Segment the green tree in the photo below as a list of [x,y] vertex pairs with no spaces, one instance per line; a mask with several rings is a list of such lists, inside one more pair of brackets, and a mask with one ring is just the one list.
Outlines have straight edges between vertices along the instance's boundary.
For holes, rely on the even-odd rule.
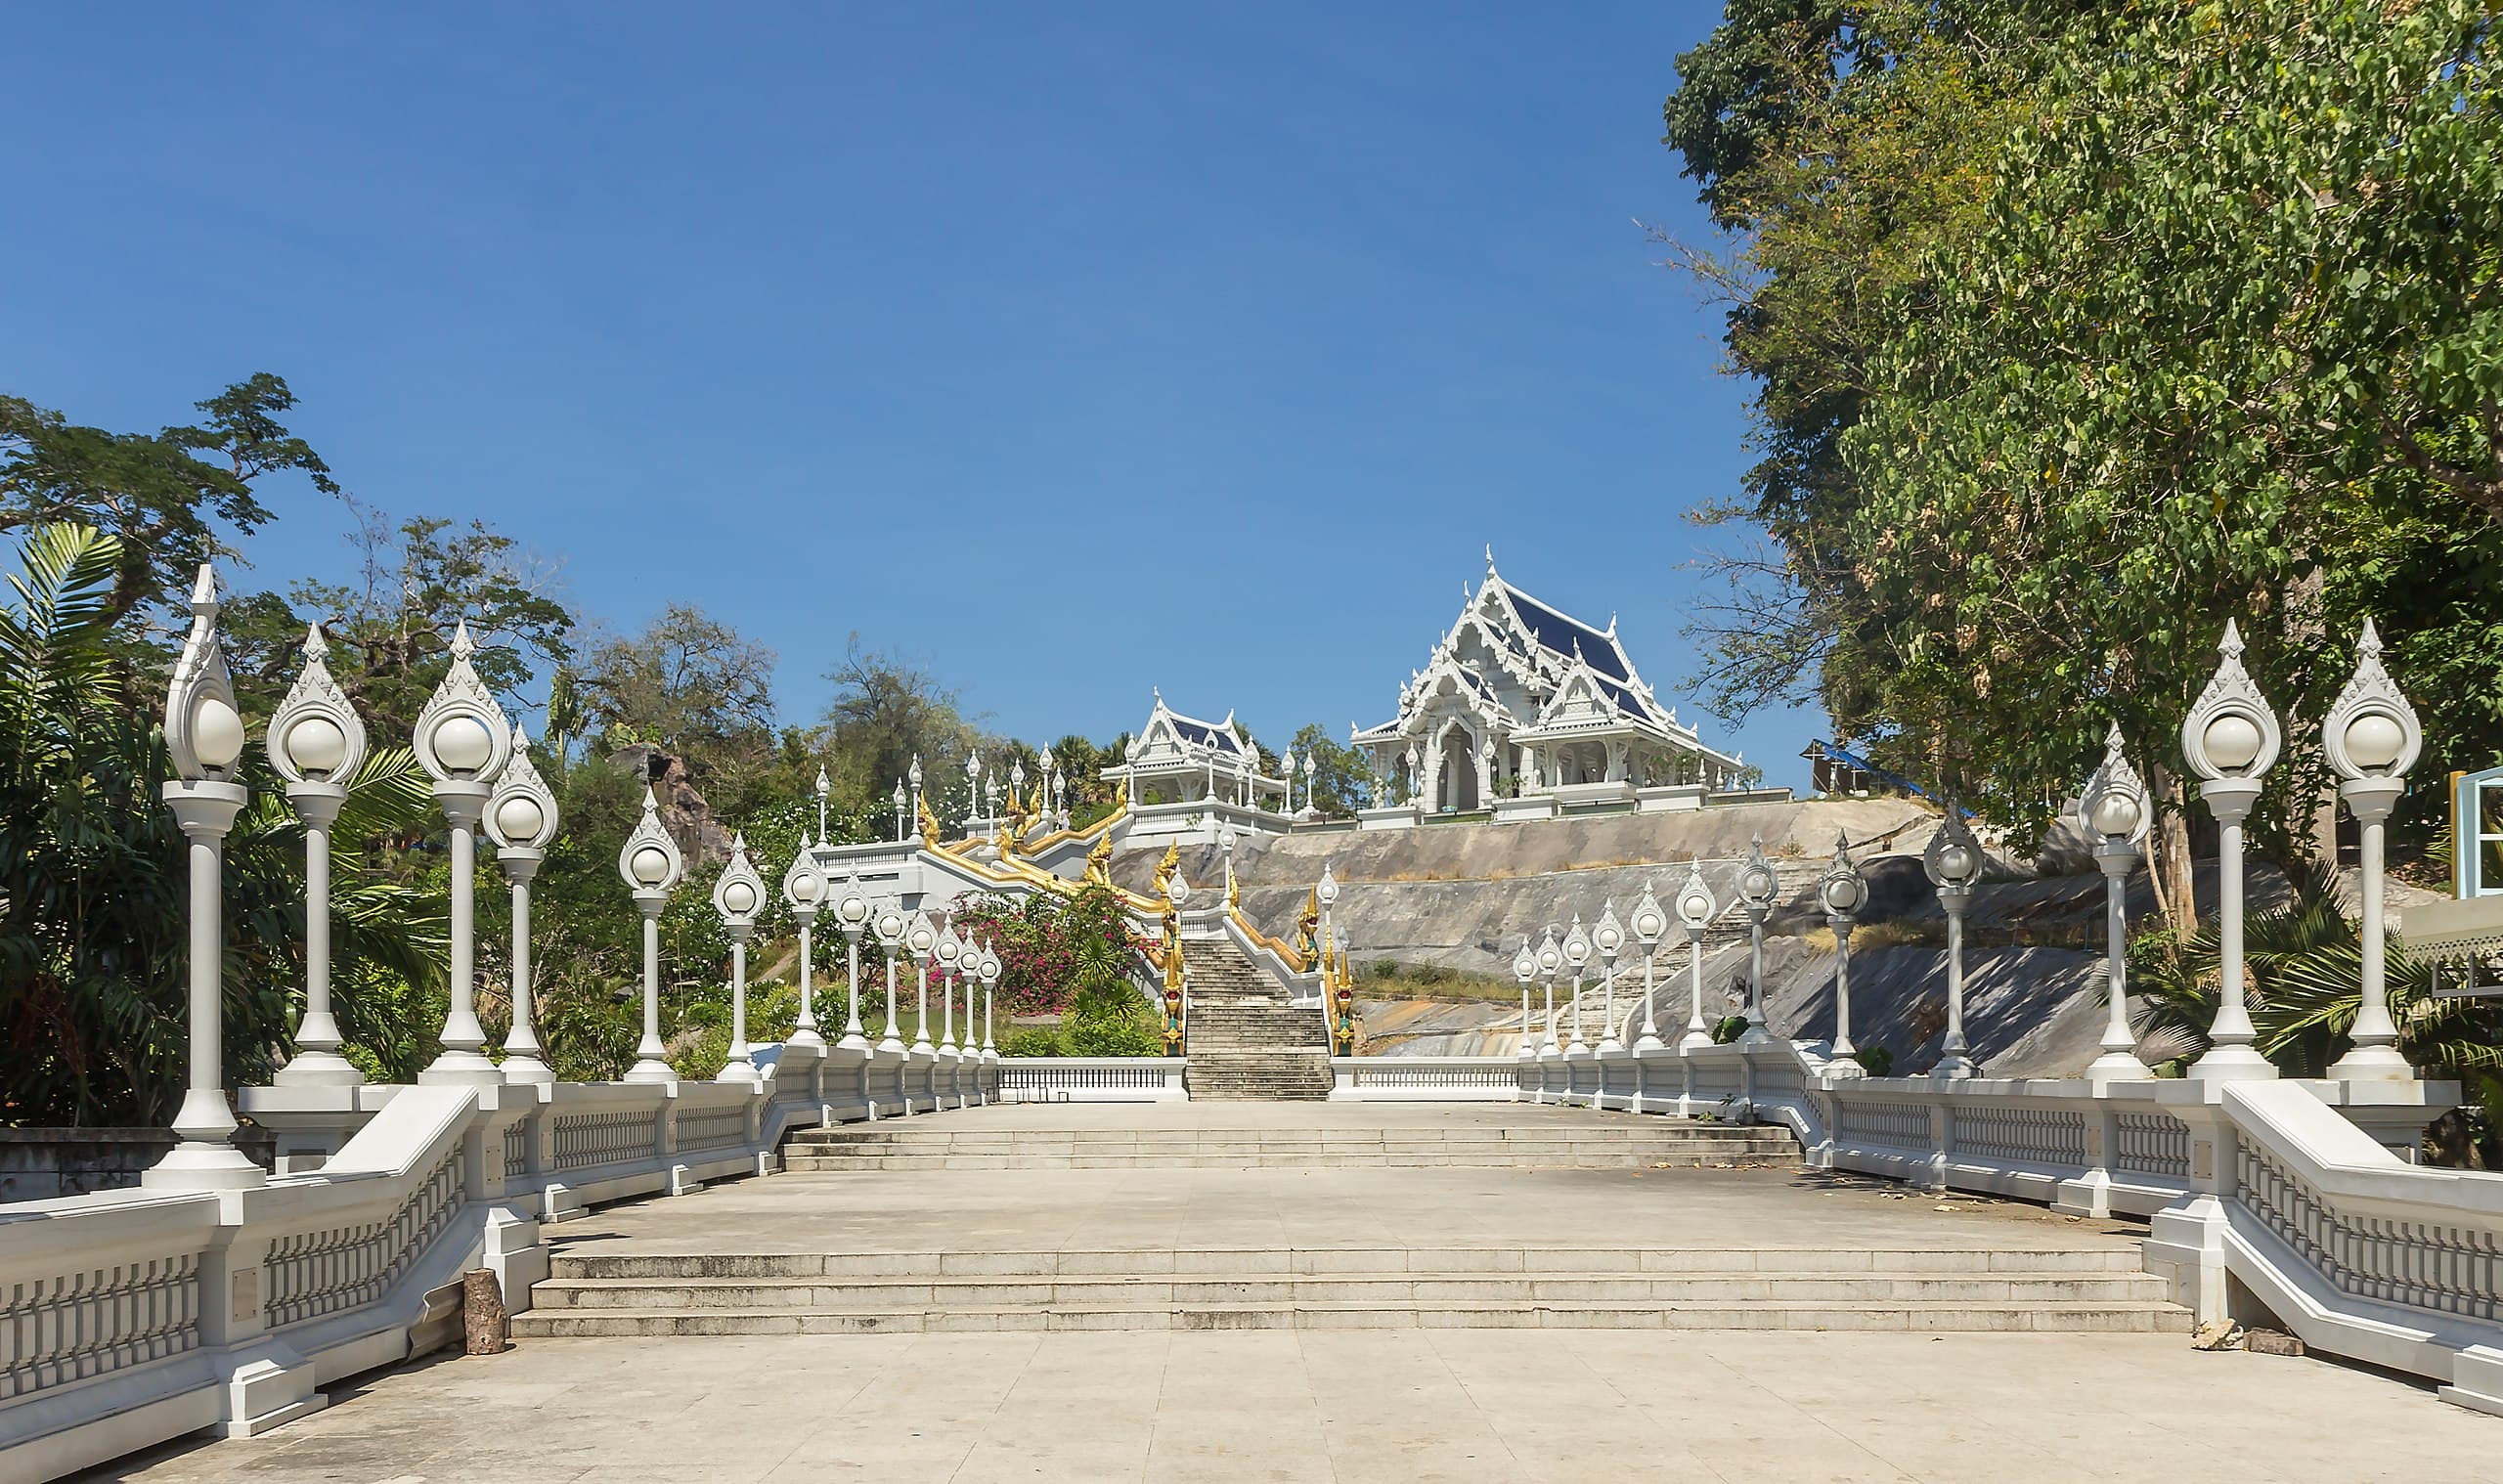
[[[1845,455],[1863,487],[1848,543],[1887,622],[1861,641],[1861,670],[1883,679],[1846,723],[1931,758],[2002,815],[2037,827],[2088,762],[2107,717],[2147,747],[2172,731],[2212,668],[2225,618],[2242,619],[2252,669],[2289,722],[2290,760],[2261,822],[2265,842],[2288,859],[2305,851],[2324,777],[2312,731],[2352,662],[2348,637],[2368,611],[2403,643],[2458,655],[2492,632],[2486,617],[2447,630],[2469,594],[2453,589],[2503,555],[2491,526],[2463,544],[2459,527],[2494,504],[2503,400],[2503,202],[2483,4],[2460,0],[2412,7],[2255,0],[2141,12],[2079,33],[2007,141],[1983,220],[1896,295],[1904,317]],[[2484,644],[2467,676],[2478,699],[2455,699],[2401,672],[2437,722],[2435,758],[2489,757],[2500,738],[2449,730],[2489,708],[2503,654]],[[2175,921],[2188,920],[2182,789],[2166,747],[2150,760],[2169,804],[2163,885]]]
[[116,540],[115,573],[103,601],[108,624],[136,613],[155,619],[179,609],[200,564],[233,553],[232,540],[248,535],[271,517],[254,494],[257,480],[285,471],[300,472],[325,493],[341,493],[324,460],[279,420],[296,405],[284,379],[262,371],[196,405],[204,415],[199,423],[170,426],[153,434],[118,433],[75,423],[20,398],[0,395],[0,534],[20,534],[54,523],[89,526]]
[[1313,806],[1326,815],[1351,817],[1370,796],[1370,768],[1366,757],[1351,746],[1335,742],[1318,723],[1307,723],[1295,734],[1292,746],[1297,756],[1317,758],[1317,768],[1307,779],[1298,774],[1296,797],[1300,805],[1307,781]]

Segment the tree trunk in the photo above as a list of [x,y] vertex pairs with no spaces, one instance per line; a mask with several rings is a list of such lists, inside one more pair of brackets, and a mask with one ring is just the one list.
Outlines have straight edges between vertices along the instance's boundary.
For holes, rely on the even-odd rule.
[[2154,793],[2160,805],[2150,840],[2150,876],[2160,911],[2170,931],[2184,938],[2196,930],[2198,918],[2193,882],[2187,813],[2189,804],[2182,779],[2160,764],[2154,767]]

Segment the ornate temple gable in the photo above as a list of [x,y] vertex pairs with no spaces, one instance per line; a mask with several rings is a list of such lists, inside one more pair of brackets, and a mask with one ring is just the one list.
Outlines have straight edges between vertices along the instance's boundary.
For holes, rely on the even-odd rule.
[[1140,730],[1129,757],[1133,762],[1175,756],[1196,763],[1215,762],[1230,768],[1243,763],[1247,755],[1234,728],[1234,714],[1230,711],[1222,722],[1210,722],[1174,712],[1164,703],[1158,689],[1150,718]]
[[1616,680],[1586,660],[1576,660],[1526,735],[1633,729],[1665,739],[1667,734],[1651,701],[1632,687]]

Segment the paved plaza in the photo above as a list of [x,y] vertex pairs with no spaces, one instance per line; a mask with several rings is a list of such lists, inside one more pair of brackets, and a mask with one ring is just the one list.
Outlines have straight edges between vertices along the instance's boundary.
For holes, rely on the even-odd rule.
[[2503,1421],[2440,1404],[2426,1389],[2319,1361],[2192,1352],[2183,1336],[1417,1331],[1390,1333],[1105,1333],[542,1340],[496,1359],[448,1358],[374,1378],[326,1411],[259,1439],[166,1448],[85,1477],[165,1484],[213,1479],[277,1484],[596,1484],[600,1481],[1334,1481],[1391,1484],[1414,1480],[1959,1481],[2099,1484],[2202,1478],[2320,1484],[2482,1484],[2503,1457]]
[[[339,1389],[329,1409],[258,1439],[172,1445],[86,1476],[93,1479],[323,1484],[649,1481],[1331,1480],[1383,1484],[1414,1480],[2013,1480],[2102,1484],[2189,1478],[2428,1484],[2494,1478],[2503,1421],[2441,1404],[2426,1388],[2324,1361],[2193,1352],[2184,1333],[1962,1333],[1439,1328],[1396,1330],[687,1334],[657,1338],[530,1338],[498,1358],[441,1356]],[[1876,1181],[1740,1162],[1728,1169],[1567,1168],[938,1169],[787,1175],[613,1206],[553,1230],[559,1255],[942,1253],[949,1271],[984,1272],[1036,1249],[1156,1262],[1153,1254],[1263,1247],[1418,1255],[1429,1248],[1619,1248],[1646,1266],[1686,1253],[1718,1268],[1737,1259],[1891,1267],[1932,1257],[1968,1266],[2049,1251],[2134,1252],[2136,1227],[2064,1217],[2022,1203],[1932,1197]],[[1081,1127],[1191,1134],[1274,1128],[1600,1127],[1631,1116],[1528,1109],[1195,1107],[977,1110],[937,1121],[965,1131]]]

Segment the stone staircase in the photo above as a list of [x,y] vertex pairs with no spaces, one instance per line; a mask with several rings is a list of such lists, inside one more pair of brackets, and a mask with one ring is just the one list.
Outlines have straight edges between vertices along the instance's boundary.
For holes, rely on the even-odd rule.
[[1284,987],[1246,957],[1230,939],[1185,940],[1182,946],[1191,986],[1185,1087],[1194,1101],[1287,1101],[1327,1099],[1334,1085],[1326,1025],[1318,1008],[1295,1008]]
[[2182,1331],[2189,1321],[2130,1248],[2043,1245],[2035,1249],[1646,1248],[1490,1244],[1471,1245],[871,1251],[856,1249],[714,1255],[562,1253],[512,1326],[516,1338],[990,1331],[1484,1328],[1539,1328],[2103,1331]]
[[949,1169],[1261,1169],[1305,1167],[1623,1169],[1689,1168],[1795,1160],[1797,1149],[1787,1129],[1646,1116],[1593,1119],[1562,1110],[1521,1109],[1516,1122],[1366,1127],[1240,1122],[1147,1128],[1105,1120],[1104,1126],[968,1126],[945,1119],[890,1120],[796,1131],[783,1145],[785,1169],[800,1172]]

